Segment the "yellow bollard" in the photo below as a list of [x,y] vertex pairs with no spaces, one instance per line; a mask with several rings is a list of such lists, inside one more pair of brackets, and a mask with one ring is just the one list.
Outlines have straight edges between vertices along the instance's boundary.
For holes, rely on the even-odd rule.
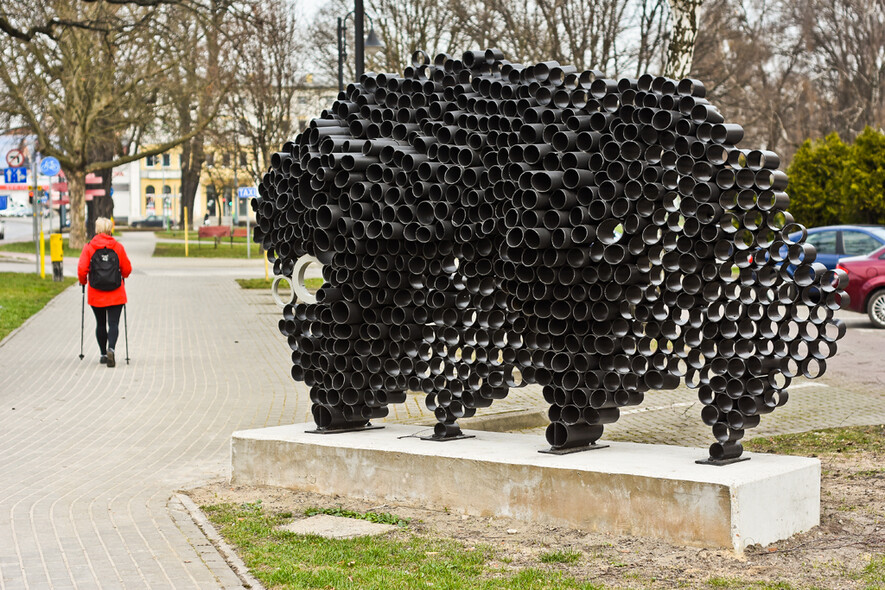
[[187,207],[184,207],[184,226],[185,248],[185,256],[188,257],[188,243],[189,245],[188,237],[189,233],[188,218],[188,211]]
[[50,234],[50,257],[52,262],[63,262],[63,238],[62,234]]
[[52,263],[53,273],[53,280],[60,283],[63,279],[63,238],[62,234],[50,234],[50,258]]
[[269,263],[266,255],[264,255],[265,277],[265,281],[269,281],[268,270]]
[[40,243],[39,241],[40,249],[40,273],[41,279],[45,278],[45,241],[44,232],[41,231],[39,235]]

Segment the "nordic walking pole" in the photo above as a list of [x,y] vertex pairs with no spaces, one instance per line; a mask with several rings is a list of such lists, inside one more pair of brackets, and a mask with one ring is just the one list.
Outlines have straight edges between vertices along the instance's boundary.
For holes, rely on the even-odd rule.
[[83,360],[84,356],[83,351],[83,342],[84,326],[85,304],[85,285],[81,285],[82,293],[83,293],[81,307],[81,345],[79,357],[80,360]]
[[124,319],[124,329],[126,349],[126,361],[128,366],[130,360],[129,356],[128,341],[128,321],[126,309],[126,303],[123,307]]

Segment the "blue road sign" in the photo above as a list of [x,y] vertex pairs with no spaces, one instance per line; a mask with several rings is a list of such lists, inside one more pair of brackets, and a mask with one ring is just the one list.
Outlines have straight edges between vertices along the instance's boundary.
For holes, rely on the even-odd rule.
[[23,167],[18,167],[16,168],[4,168],[4,180],[5,184],[27,184],[27,168]]
[[238,198],[242,199],[257,198],[258,196],[258,192],[256,187],[242,187],[237,190]]
[[0,210],[3,210],[7,209],[8,205],[8,196],[6,195],[0,195]]
[[58,174],[61,170],[59,161],[54,157],[47,157],[43,158],[40,164],[40,171],[43,175],[48,176],[54,176]]

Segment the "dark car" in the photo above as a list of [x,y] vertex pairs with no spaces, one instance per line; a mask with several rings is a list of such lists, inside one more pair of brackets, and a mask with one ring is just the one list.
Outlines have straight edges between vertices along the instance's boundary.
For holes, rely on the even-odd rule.
[[[885,227],[879,226],[847,225],[839,225],[837,226],[827,226],[808,229],[807,243],[813,244],[817,252],[816,262],[823,264],[829,269],[833,270],[842,258],[865,255],[885,245]],[[789,237],[795,238],[801,235],[797,233]]]
[[843,270],[848,274],[849,281],[845,292],[849,295],[848,309],[860,313],[867,313],[872,323],[879,328],[885,328],[885,246],[867,255],[843,258],[836,267]]
[[131,227],[136,228],[161,228],[165,227],[164,218],[154,215],[150,215],[145,218],[141,220],[131,222]]

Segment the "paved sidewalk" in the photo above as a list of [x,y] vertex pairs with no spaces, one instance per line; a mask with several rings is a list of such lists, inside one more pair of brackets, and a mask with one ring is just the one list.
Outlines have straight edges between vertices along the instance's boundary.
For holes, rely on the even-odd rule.
[[[78,361],[81,295],[79,287],[69,288],[0,345],[0,590],[24,588],[240,588],[240,582],[174,499],[174,491],[228,476],[230,434],[237,430],[309,421],[308,388],[291,380],[289,350],[276,327],[281,314],[268,292],[241,290],[232,278],[264,276],[262,260],[241,260],[152,258],[153,233],[133,233],[121,237],[136,269],[129,281],[128,330],[131,363],[127,366],[124,335],[117,345],[118,368],[99,366],[92,314],[86,309],[85,360]],[[831,361],[835,379],[795,384],[789,404],[766,416],[752,434],[771,434],[828,426],[885,422],[883,370],[875,352],[885,333],[866,329],[862,316],[850,316],[849,336],[839,344],[850,352]],[[607,427],[605,438],[706,447],[711,441],[709,430],[699,419],[700,408],[693,390],[648,393],[644,406],[628,409],[618,424]],[[547,410],[537,387],[519,389],[479,415],[542,412]],[[389,420],[416,425],[416,432],[434,421],[419,395],[411,395],[405,404],[392,407]],[[867,371],[866,375],[851,375],[854,367]],[[539,446],[543,446],[543,428],[538,428]]]
[[0,484],[0,588],[240,588],[240,582],[214,551],[206,555],[206,539],[188,519],[174,518],[173,490],[221,477],[227,471],[230,433],[234,430],[304,421],[307,417],[306,393],[288,375],[289,357],[272,322],[258,315],[232,277],[263,276],[260,259],[245,268],[240,261],[152,259],[153,234],[132,234],[122,238],[136,270],[127,282],[130,363],[127,367],[124,334],[117,345],[118,368],[99,366],[92,314],[86,309],[85,360],[78,361],[81,295],[78,285],[67,290],[0,345]]

